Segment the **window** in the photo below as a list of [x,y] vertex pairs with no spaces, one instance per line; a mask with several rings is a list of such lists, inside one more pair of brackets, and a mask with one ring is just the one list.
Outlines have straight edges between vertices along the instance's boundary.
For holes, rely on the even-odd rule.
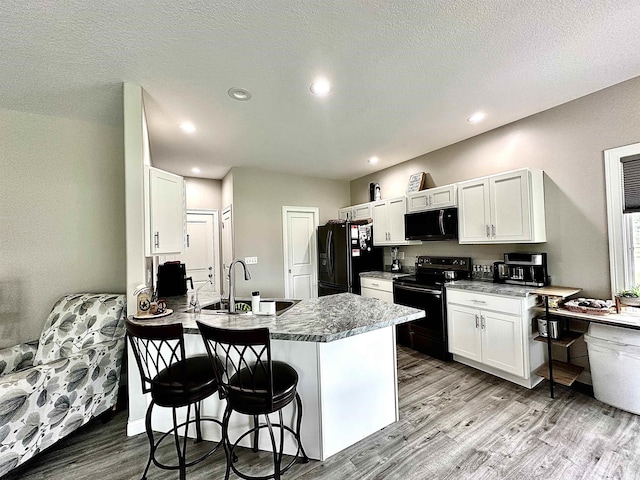
[[640,283],[640,175],[634,175],[640,171],[640,143],[605,151],[605,164],[610,261],[611,283],[612,293],[625,289]]

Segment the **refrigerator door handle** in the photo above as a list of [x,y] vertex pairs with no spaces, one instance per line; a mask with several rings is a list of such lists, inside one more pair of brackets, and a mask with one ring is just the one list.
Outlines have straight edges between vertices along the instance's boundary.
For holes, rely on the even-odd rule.
[[328,267],[329,275],[333,280],[333,273],[334,267],[333,263],[334,259],[333,250],[333,237],[332,239],[333,234],[332,230],[329,230],[327,240],[327,247]]

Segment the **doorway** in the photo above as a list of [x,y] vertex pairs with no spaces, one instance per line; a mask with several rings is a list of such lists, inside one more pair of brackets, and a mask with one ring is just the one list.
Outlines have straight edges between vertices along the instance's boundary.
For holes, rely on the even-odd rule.
[[228,286],[228,273],[229,267],[232,262],[234,257],[233,248],[233,228],[232,207],[228,206],[223,209],[221,215],[221,253],[222,261],[221,270],[222,280],[221,284],[223,296],[227,296],[229,291]]
[[[159,264],[168,261],[179,261],[185,264],[187,277],[192,277],[194,290],[201,287],[201,291],[207,291],[218,295],[221,287],[220,268],[220,251],[218,210],[187,210],[187,223],[186,228],[187,232],[185,253],[159,257]],[[205,286],[209,279],[209,274],[212,274],[211,285]],[[193,291],[190,287],[188,291]]]
[[317,297],[317,248],[316,233],[319,222],[319,209],[315,207],[305,207],[283,206],[283,248],[285,291],[285,298],[304,299]]

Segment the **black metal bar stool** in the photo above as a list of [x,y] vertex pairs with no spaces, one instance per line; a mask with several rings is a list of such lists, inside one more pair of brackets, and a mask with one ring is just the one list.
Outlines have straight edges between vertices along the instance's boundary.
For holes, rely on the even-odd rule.
[[[210,421],[222,426],[221,421],[213,418],[200,418],[200,401],[217,392],[218,386],[212,364],[207,355],[199,355],[186,358],[185,350],[182,324],[154,325],[140,325],[127,320],[126,327],[128,336],[141,376],[143,393],[151,393],[151,401],[147,409],[145,423],[150,445],[149,457],[141,480],[145,480],[152,461],[159,468],[171,470],[179,470],[181,480],[186,479],[186,468],[196,464],[213,454],[219,448],[220,443],[197,459],[187,462],[186,457],[188,428],[191,423],[196,425],[196,442],[202,441],[201,421]],[[151,423],[152,408],[156,405],[172,408],[173,428],[155,441]],[[163,464],[156,459],[156,452],[162,441],[173,433],[179,463],[172,465]],[[176,409],[187,406],[186,421],[178,424]],[[178,431],[184,426],[184,435],[181,443]],[[191,419],[191,408],[193,404],[195,412],[195,419]]]
[[[217,378],[220,397],[228,400],[223,419],[223,437],[227,463],[225,480],[229,478],[231,470],[243,479],[263,480],[270,479],[278,480],[301,456],[303,463],[309,462],[300,438],[300,430],[302,418],[302,402],[297,391],[298,375],[295,369],[283,362],[272,360],[269,330],[265,328],[242,330],[219,329],[197,321],[198,325]],[[274,474],[263,476],[250,476],[239,471],[235,465],[237,458],[235,450],[239,442],[247,436],[253,433],[253,450],[257,451],[259,430],[264,428],[268,429],[273,450]],[[254,417],[254,427],[241,435],[232,446],[229,437],[229,419],[233,411]],[[297,444],[296,454],[286,466],[281,466],[283,454],[285,431],[290,432],[295,437]],[[295,399],[297,403],[297,415],[295,431],[284,424],[282,410]],[[268,415],[277,411],[279,415],[279,423],[273,425]],[[280,441],[277,447],[273,427],[280,428]],[[261,425],[256,421],[259,415],[265,415],[266,424]]]

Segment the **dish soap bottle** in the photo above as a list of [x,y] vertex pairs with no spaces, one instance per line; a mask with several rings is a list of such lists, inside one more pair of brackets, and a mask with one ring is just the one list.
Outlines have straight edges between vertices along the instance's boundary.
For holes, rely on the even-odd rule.
[[252,308],[252,312],[254,315],[259,313],[260,309],[260,293],[259,291],[255,291],[253,292],[252,293],[252,299],[251,304]]

